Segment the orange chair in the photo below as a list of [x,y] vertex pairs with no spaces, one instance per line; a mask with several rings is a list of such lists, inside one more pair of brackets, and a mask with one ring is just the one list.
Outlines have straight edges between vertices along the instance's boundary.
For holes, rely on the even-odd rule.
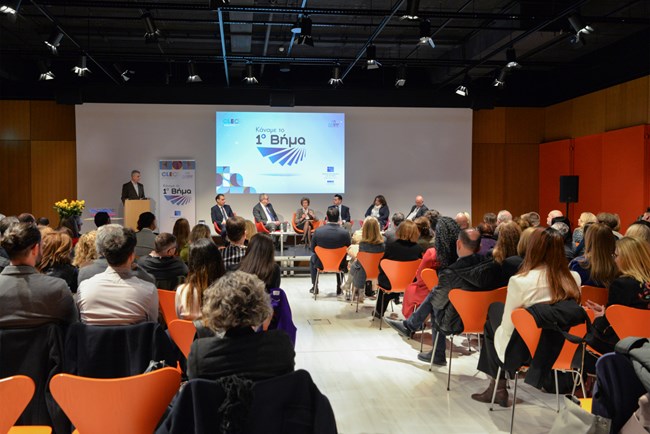
[[621,339],[632,336],[650,338],[650,310],[643,309],[639,309],[621,305],[612,305],[607,308],[605,312],[605,316],[609,322],[617,336]]
[[[293,229],[295,233],[300,235],[304,234],[304,232],[303,228],[299,228],[295,223],[296,213],[293,213],[291,220],[291,222]],[[322,221],[318,220],[312,220],[312,226],[310,231],[312,234],[315,230],[317,228],[321,225]]]
[[218,235],[221,235],[221,230],[219,226],[216,222],[213,222],[213,225],[215,230]]
[[588,300],[592,301],[606,307],[608,300],[608,289],[606,288],[591,286],[587,285],[583,285],[581,288],[581,301],[583,304]]
[[[381,268],[388,278],[391,285],[391,289],[378,288],[384,295],[394,293],[403,293],[408,285],[413,282],[418,268],[422,259],[410,261],[398,261],[387,259],[381,259],[380,264]],[[383,317],[384,312],[380,310],[380,330],[382,329]]]
[[159,302],[159,306],[166,324],[169,325],[170,322],[179,318],[176,311],[175,300],[176,292],[162,289],[158,289]]
[[270,232],[266,227],[263,222],[256,222],[255,225],[258,232],[259,233],[265,233],[269,234]]
[[316,280],[314,286],[314,299],[316,301],[319,290],[319,277],[321,273],[337,273],[341,275],[341,281],[343,281],[343,274],[340,270],[340,264],[346,255],[347,253],[347,247],[345,246],[333,249],[324,248],[316,245],[315,249],[315,253],[320,260],[323,268],[317,269]]
[[164,368],[149,373],[128,377],[113,379],[97,379],[65,374],[55,375],[50,382],[50,391],[76,429],[73,434],[103,433],[122,434],[151,434],[180,386],[180,372],[171,368]]
[[35,386],[34,382],[30,377],[22,375],[17,375],[0,379],[0,433],[15,434],[50,434],[53,430],[48,426],[13,426],[31,400],[35,390]]
[[427,287],[427,288],[432,289],[438,284],[438,278],[437,271],[433,269],[429,268],[426,268],[422,270],[421,275],[422,279]]
[[[377,279],[379,272],[379,264],[383,256],[384,252],[375,253],[363,252],[359,252],[356,259],[360,263],[364,270],[366,275],[366,281],[374,280]],[[356,312],[358,312],[359,306],[359,294],[357,294],[357,299]],[[359,290],[363,291],[363,288]]]
[[196,334],[196,327],[192,321],[176,319],[171,321],[168,325],[169,333],[171,338],[181,351],[187,359],[188,358],[191,346]]
[[[495,302],[505,302],[507,290],[507,286],[496,289],[487,291],[471,291],[459,289],[452,289],[449,294],[449,299],[451,303],[456,310],[463,323],[464,328],[462,333],[469,334],[483,334],[489,306]],[[450,383],[451,367],[453,355],[453,339],[454,335],[450,335],[450,349],[448,369],[448,373],[447,390],[450,390]],[[436,348],[438,342],[435,338],[434,343],[433,354],[435,354]],[[429,370],[433,370],[433,356]]]

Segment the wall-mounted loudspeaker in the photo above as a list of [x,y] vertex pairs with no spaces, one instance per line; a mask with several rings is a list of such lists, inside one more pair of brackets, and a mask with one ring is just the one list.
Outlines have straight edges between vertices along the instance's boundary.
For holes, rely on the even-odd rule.
[[574,203],[578,202],[579,186],[579,176],[560,176],[560,202],[567,203]]

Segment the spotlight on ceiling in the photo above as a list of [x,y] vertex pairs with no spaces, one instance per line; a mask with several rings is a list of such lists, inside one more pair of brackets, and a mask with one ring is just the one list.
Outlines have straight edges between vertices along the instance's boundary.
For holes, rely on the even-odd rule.
[[419,27],[420,29],[420,36],[418,44],[421,45],[427,45],[427,44],[431,46],[431,48],[435,48],[435,43],[432,38],[431,25],[430,21],[427,19],[420,21]]
[[337,64],[332,68],[332,77],[328,80],[328,84],[332,86],[336,87],[343,84],[343,81],[340,76],[341,75],[340,66],[341,65]]
[[455,91],[456,94],[463,97],[469,96],[469,86],[470,80],[468,75],[466,74],[461,85],[458,86]]
[[258,81],[254,74],[253,68],[253,64],[251,63],[247,63],[246,66],[246,71],[244,79],[243,78],[244,83],[251,85],[252,84],[258,84]]
[[301,33],[301,29],[302,19],[301,17],[298,17],[296,21],[292,26],[291,31],[292,33],[298,35]]
[[17,12],[20,7],[20,1],[22,0],[3,0],[0,4],[0,13],[10,15],[16,15]]
[[146,11],[141,17],[144,21],[145,26],[145,30],[144,38],[146,43],[154,43],[158,41],[158,38],[162,36],[161,31],[157,28],[152,16],[150,12]]
[[367,61],[366,59],[367,70],[376,69],[377,69],[382,66],[381,63],[376,60],[376,47],[372,44],[367,47],[366,52]]
[[188,63],[188,76],[186,82],[189,83],[195,83],[202,82],[202,80],[198,74],[196,70],[196,66],[193,61],[190,60]]
[[506,50],[506,60],[507,58],[506,68],[510,70],[516,69],[520,69],[522,65],[518,63],[516,55],[515,49],[511,47]]
[[307,45],[313,47],[314,44],[311,32],[312,32],[312,20],[307,16],[303,16],[301,23],[300,34],[297,41],[298,45]]
[[405,13],[402,15],[401,19],[404,20],[418,20],[419,18],[418,14],[419,4],[419,0],[407,0],[407,5]]
[[91,72],[87,66],[87,57],[84,55],[82,55],[79,60],[79,61],[78,65],[72,68],[72,72],[74,72],[77,76],[82,78],[86,76],[91,73]]
[[215,10],[219,8],[220,7],[230,4],[230,0],[209,0],[209,7],[211,10]]
[[50,35],[47,40],[44,41],[45,45],[49,47],[52,53],[53,54],[57,54],[58,47],[59,47],[64,35],[58,28],[55,28]]
[[120,76],[123,81],[126,82],[130,80],[133,76],[135,73],[135,71],[129,69],[122,66],[121,64],[116,63],[112,65],[114,68]]
[[504,87],[508,71],[507,68],[503,68],[500,72],[498,76],[493,82],[493,86],[498,88],[502,88]]
[[406,65],[402,64],[398,67],[397,71],[395,85],[396,88],[400,88],[404,86],[406,83]]
[[42,60],[38,62],[39,71],[40,73],[39,77],[39,81],[46,81],[55,79],[55,76],[50,67],[49,62],[43,61]]
[[580,44],[584,45],[586,42],[584,36],[593,33],[594,29],[590,26],[585,24],[581,16],[576,13],[568,17],[568,20],[575,33],[575,35],[571,38],[570,42],[574,44]]

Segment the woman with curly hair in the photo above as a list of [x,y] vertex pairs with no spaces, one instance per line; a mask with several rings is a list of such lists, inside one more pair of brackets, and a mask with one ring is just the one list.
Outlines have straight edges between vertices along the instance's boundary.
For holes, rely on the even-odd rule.
[[78,269],[72,265],[71,254],[73,246],[71,237],[64,233],[54,231],[46,234],[42,239],[41,246],[41,259],[36,269],[43,274],[64,279],[72,292],[76,294],[77,288],[77,283]]
[[91,264],[96,259],[99,257],[96,247],[96,239],[97,231],[95,230],[82,235],[74,249],[74,257],[72,265],[78,268],[81,268]]
[[206,327],[224,336],[203,338],[193,341],[188,359],[188,377],[214,380],[225,376],[236,375],[254,381],[271,378],[293,372],[295,363],[295,353],[289,336],[283,330],[273,330],[256,333],[255,330],[271,316],[273,311],[263,282],[256,276],[240,271],[234,271],[225,275],[205,291],[202,320]]

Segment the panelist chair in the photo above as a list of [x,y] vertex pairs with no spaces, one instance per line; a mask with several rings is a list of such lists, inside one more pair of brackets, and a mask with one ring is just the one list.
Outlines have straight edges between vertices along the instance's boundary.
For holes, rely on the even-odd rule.
[[9,377],[0,379],[0,433],[15,434],[51,434],[52,428],[48,426],[13,426],[33,397],[35,389],[35,383],[30,377],[23,375],[16,375]]
[[343,273],[340,269],[340,265],[347,253],[347,246],[332,249],[324,248],[320,246],[315,246],[315,253],[319,259],[322,265],[322,268],[317,268],[317,274],[314,286],[314,299],[316,301],[319,290],[319,278],[321,273],[338,273],[341,277],[341,282],[343,282]]
[[[408,285],[413,282],[418,268],[421,262],[421,259],[410,261],[398,261],[387,259],[382,259],[380,262],[380,266],[390,281],[391,287],[389,290],[378,286],[380,293],[378,296],[385,296],[392,293],[403,293]],[[383,316],[383,304],[380,313],[379,329],[382,330]]]
[[67,374],[57,374],[50,382],[50,391],[76,429],[73,434],[109,433],[116,434],[152,434],[172,399],[179,389],[181,376],[179,372],[172,368],[163,368],[148,373],[127,377],[108,379],[90,378]]
[[[366,276],[366,281],[376,280],[379,274],[379,264],[384,254],[383,252],[374,253],[364,252],[359,252],[357,255],[357,259],[363,268],[365,272]],[[359,302],[360,294],[357,294],[356,312],[358,313],[359,309]],[[363,291],[365,289],[363,288],[359,289],[359,291]],[[357,287],[352,289],[357,290]],[[352,284],[351,288],[354,286]]]
[[215,230],[217,234],[221,236],[222,231],[221,230],[218,224],[216,223],[218,222],[213,222],[213,225]]

